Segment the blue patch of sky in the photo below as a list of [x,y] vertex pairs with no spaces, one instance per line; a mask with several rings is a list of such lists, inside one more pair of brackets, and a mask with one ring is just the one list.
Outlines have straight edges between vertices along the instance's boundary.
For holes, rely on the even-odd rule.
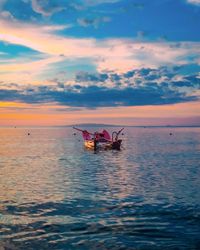
[[9,11],[13,16],[15,18],[18,20],[23,21],[30,21],[33,17],[37,18],[37,22],[40,18],[40,16],[32,10],[30,3],[22,1],[17,0],[10,0],[5,3],[4,8],[5,11]]
[[177,70],[177,74],[185,75],[189,75],[196,74],[200,72],[200,65],[196,64],[194,64],[190,63],[192,64],[187,64],[182,66]]
[[[147,0],[139,1],[125,0],[112,3],[108,3],[92,6],[88,6],[83,2],[80,6],[81,1],[72,1],[60,0],[59,2],[53,1],[48,1],[48,8],[58,6],[64,7],[64,9],[48,17],[44,17],[40,14],[33,11],[30,2],[12,0],[8,0],[3,9],[9,11],[18,19],[24,21],[36,19],[38,23],[61,24],[73,24],[71,28],[59,33],[65,36],[70,36],[82,38],[89,37],[99,38],[120,37],[136,38],[138,33],[142,31],[144,35],[143,39],[148,40],[156,40],[163,37],[171,41],[200,41],[200,26],[197,24],[200,23],[200,8],[194,5],[186,3],[186,0]],[[78,23],[78,19],[99,20],[97,25],[89,25],[85,28]],[[103,17],[107,17],[111,20],[107,22],[101,21]]]
[[[150,1],[145,0],[140,3],[130,1],[122,1],[111,4],[103,4],[99,6],[92,7],[83,11],[71,11],[60,13],[53,17],[55,22],[62,22],[63,20],[74,23],[74,27],[63,34],[78,37],[93,37],[97,38],[118,37],[126,37],[133,38],[137,36],[138,31],[144,31],[147,40],[155,40],[164,37],[171,41],[196,41],[200,40],[200,26],[197,24],[200,23],[200,8],[186,3],[180,0],[156,1],[158,0]],[[92,20],[99,19],[106,16],[110,18],[110,22],[100,22],[97,29],[92,24],[86,27],[82,27],[77,23],[77,19],[82,19],[87,18]],[[62,19],[65,15],[66,19]]]
[[39,53],[38,52],[27,47],[22,46],[18,45],[11,44],[9,43],[5,43],[0,41],[0,52],[6,53],[3,55],[6,56],[8,58],[15,58],[21,56],[29,58],[33,56],[34,57],[35,55],[36,59],[37,59],[41,57],[41,59],[43,54]]

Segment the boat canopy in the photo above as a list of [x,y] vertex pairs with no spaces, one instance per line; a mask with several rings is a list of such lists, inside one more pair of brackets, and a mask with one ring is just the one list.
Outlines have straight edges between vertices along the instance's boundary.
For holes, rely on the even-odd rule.
[[111,140],[111,137],[107,130],[104,129],[103,131],[104,137],[105,139],[110,140]]
[[82,133],[83,139],[86,140],[91,140],[91,136],[89,132],[87,130],[83,130]]
[[82,131],[82,135],[84,140],[89,140],[93,139],[94,137],[96,140],[100,140],[104,139],[106,141],[110,141],[111,139],[111,137],[107,130],[104,129],[102,132],[95,132],[93,136],[93,138],[91,136],[92,134],[86,130],[84,130]]
[[111,140],[111,136],[109,135],[108,131],[104,130],[101,132],[95,132],[94,136],[96,140],[101,141],[110,141]]

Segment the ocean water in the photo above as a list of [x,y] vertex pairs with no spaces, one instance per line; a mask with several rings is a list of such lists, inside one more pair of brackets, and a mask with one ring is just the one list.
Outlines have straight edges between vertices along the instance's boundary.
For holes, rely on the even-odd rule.
[[[125,128],[123,137],[123,147],[121,151],[100,151],[95,153],[84,149],[80,135],[73,136],[74,131],[70,128],[0,128],[0,250],[22,249],[26,250],[33,249],[37,250],[50,249],[122,249],[148,249],[200,249],[200,128],[146,128]],[[117,128],[108,128],[109,132]]]

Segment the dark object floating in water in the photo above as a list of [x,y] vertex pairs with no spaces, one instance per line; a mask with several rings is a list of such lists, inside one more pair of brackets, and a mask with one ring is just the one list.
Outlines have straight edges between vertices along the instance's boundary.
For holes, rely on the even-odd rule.
[[99,132],[91,133],[86,130],[78,129],[80,128],[73,127],[73,129],[75,129],[78,131],[82,132],[83,140],[84,138],[84,143],[85,147],[89,149],[93,149],[95,151],[98,149],[105,149],[105,150],[109,149],[120,150],[122,140],[118,138],[124,128],[123,128],[118,131],[116,131],[112,132],[112,138],[110,135],[107,130],[104,129],[102,132]]
[[31,133],[28,133],[28,137],[30,134]]
[[74,137],[76,134],[77,133],[73,133]]
[[173,135],[171,132],[169,135]]

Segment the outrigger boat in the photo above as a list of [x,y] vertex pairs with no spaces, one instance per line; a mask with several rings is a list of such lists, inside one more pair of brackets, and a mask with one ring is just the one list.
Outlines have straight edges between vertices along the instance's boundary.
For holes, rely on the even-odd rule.
[[111,137],[107,130],[104,129],[102,132],[97,132],[93,133],[86,131],[88,130],[84,130],[74,127],[72,128],[80,132],[82,132],[82,136],[84,140],[84,144],[86,148],[91,149],[92,149],[95,151],[98,149],[109,149],[120,150],[122,140],[118,138],[120,134],[124,128],[123,128],[118,131],[114,131]]

